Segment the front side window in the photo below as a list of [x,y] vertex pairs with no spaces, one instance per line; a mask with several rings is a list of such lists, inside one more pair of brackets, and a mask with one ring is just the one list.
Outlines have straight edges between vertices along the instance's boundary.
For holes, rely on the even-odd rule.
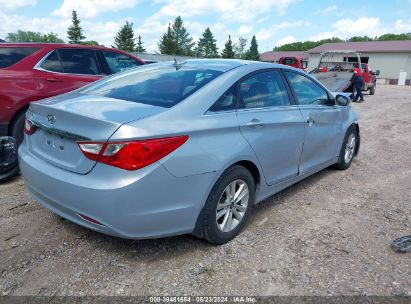
[[288,71],[284,71],[291,84],[297,96],[298,102],[301,105],[330,105],[330,100],[328,95],[324,89],[312,80],[300,74],[294,72]]
[[240,106],[243,108],[258,108],[290,105],[290,100],[284,83],[279,72],[277,71],[268,71],[259,73],[251,77],[240,83]]
[[110,74],[113,74],[119,72],[125,71],[136,67],[141,65],[141,63],[133,58],[128,56],[127,55],[115,52],[107,51],[102,51],[104,57],[107,63],[108,69]]
[[37,47],[1,47],[0,45],[0,68],[6,68],[15,64],[23,59],[28,56],[40,49]]
[[116,75],[100,81],[81,91],[81,93],[86,94],[99,95],[124,100],[168,108],[175,105],[192,94],[223,73],[217,70],[197,68],[193,67],[185,66],[176,67],[172,65],[162,65],[158,66],[152,65],[147,65],[138,69]]
[[96,57],[94,50],[68,48],[70,49],[59,49],[58,52],[63,69],[64,73],[76,74],[93,75],[97,75],[101,74],[98,65]]

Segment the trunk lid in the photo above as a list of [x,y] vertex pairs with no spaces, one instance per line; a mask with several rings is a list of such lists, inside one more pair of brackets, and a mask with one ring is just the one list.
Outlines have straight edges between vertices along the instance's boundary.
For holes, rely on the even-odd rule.
[[31,105],[26,117],[39,128],[33,134],[26,137],[28,148],[31,153],[56,166],[76,173],[85,174],[91,171],[96,162],[85,157],[77,145],[77,141],[107,141],[110,137],[122,124],[126,123],[163,112],[166,108],[158,107],[100,96],[86,95],[75,93],[71,93],[30,104]]

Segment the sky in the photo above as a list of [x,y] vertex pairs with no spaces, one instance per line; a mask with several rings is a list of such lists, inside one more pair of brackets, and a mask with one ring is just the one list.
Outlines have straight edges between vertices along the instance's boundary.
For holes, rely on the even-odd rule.
[[42,32],[54,32],[67,42],[67,27],[71,24],[71,10],[77,10],[86,39],[96,41],[109,47],[113,44],[115,34],[126,21],[132,22],[136,35],[141,35],[147,51],[158,52],[157,42],[167,28],[168,23],[172,22],[176,16],[182,16],[185,26],[196,42],[206,27],[210,27],[215,36],[220,52],[230,34],[234,43],[240,35],[250,42],[252,35],[256,35],[261,53],[283,44],[298,41],[323,39],[335,36],[343,39],[359,35],[367,35],[373,37],[386,33],[398,33],[411,32],[411,0],[346,0],[342,1],[320,0],[168,0],[0,0],[0,38],[4,39],[9,32],[14,32],[19,29]]

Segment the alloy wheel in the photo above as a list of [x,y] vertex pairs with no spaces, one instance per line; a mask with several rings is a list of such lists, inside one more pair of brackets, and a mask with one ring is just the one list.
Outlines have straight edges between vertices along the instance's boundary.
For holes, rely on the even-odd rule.
[[356,146],[356,137],[354,133],[351,133],[347,140],[344,156],[344,162],[348,164],[352,159],[354,155]]
[[219,229],[223,232],[229,232],[236,228],[238,224],[242,221],[247,209],[249,201],[249,189],[246,182],[240,179],[236,179],[238,180],[233,181],[226,187],[221,195],[217,205],[216,212],[216,222]]

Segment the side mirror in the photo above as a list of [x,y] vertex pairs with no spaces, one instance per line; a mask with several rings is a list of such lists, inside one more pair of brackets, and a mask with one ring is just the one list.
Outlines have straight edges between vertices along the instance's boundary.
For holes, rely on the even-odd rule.
[[378,76],[380,75],[380,70],[376,70],[375,75]]
[[336,100],[336,104],[342,106],[346,106],[348,105],[350,101],[349,97],[342,95],[337,95],[335,99]]

